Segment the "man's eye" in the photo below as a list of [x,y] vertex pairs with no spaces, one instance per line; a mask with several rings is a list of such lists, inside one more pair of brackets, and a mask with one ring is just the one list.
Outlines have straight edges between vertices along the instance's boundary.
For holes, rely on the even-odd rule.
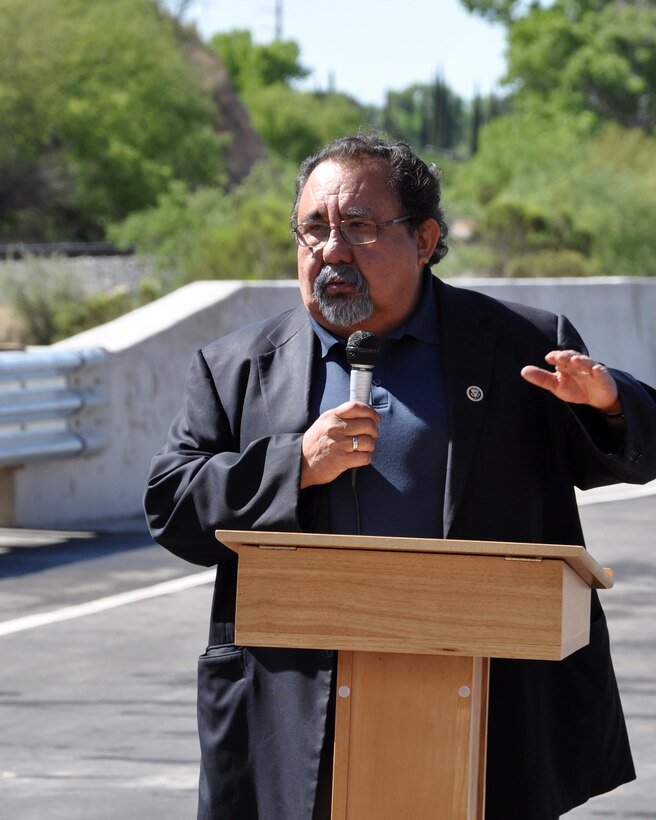
[[346,223],[346,228],[349,230],[354,230],[356,231],[369,229],[372,225],[371,221],[365,220],[351,220]]
[[317,235],[322,235],[329,231],[329,227],[326,223],[318,222],[312,222],[308,223],[304,223],[300,226],[302,234]]

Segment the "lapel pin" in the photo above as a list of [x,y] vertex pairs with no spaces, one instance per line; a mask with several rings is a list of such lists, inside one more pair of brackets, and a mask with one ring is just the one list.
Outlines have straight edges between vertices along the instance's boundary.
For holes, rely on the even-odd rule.
[[466,394],[469,399],[474,402],[479,402],[483,399],[484,395],[483,391],[479,386],[472,385],[467,388]]

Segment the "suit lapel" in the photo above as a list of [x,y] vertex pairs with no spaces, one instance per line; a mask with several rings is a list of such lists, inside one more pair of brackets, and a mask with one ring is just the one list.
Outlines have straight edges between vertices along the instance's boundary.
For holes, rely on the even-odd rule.
[[443,521],[444,534],[447,538],[466,485],[482,428],[492,374],[496,341],[496,335],[482,327],[483,314],[478,301],[468,298],[468,293],[438,282],[439,311],[446,393],[447,397],[449,435]]
[[276,433],[303,432],[309,424],[309,406],[314,335],[304,308],[297,308],[267,337],[273,346],[271,351],[258,356],[258,367],[261,389],[265,404],[270,431]]

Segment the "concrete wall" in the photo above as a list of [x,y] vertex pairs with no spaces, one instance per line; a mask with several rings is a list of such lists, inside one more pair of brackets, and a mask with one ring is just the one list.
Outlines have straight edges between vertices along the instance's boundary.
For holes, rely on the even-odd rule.
[[141,499],[151,457],[163,444],[169,424],[180,406],[186,371],[193,352],[210,341],[252,321],[283,310],[299,302],[298,289],[295,283],[196,282],[116,320],[58,343],[57,348],[102,347],[110,354],[103,369],[101,385],[111,399],[108,415],[109,446],[101,453],[84,457],[36,462],[14,472],[14,522],[15,526],[53,528],[106,528],[129,517],[141,517]]
[[[80,458],[45,461],[20,468],[13,473],[14,521],[15,526],[53,528],[108,528],[131,517],[141,523],[141,498],[151,456],[163,444],[168,426],[180,406],[185,373],[193,351],[238,327],[300,303],[296,282],[197,282],[117,320],[58,343],[57,348],[103,347],[110,355],[103,367],[103,386],[110,397],[108,420],[109,446],[101,453]],[[656,280],[605,278],[566,280],[457,280],[458,285],[483,291],[495,297],[539,306],[568,315],[582,334],[595,358],[631,372],[642,379],[656,384]]]
[[610,366],[629,371],[638,378],[651,384],[656,384],[656,279],[625,277],[596,277],[580,279],[524,279],[512,280],[498,279],[458,280],[457,284],[478,290],[496,298],[530,305],[565,314],[580,332],[592,356]]

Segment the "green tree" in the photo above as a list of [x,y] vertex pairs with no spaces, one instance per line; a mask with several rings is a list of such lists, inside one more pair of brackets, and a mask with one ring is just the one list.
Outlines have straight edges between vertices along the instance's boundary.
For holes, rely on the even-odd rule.
[[297,42],[276,40],[268,44],[254,44],[250,30],[235,30],[231,32],[218,34],[211,38],[210,45],[222,60],[238,93],[243,94],[250,88],[258,88],[278,83],[289,84],[290,81],[307,77],[309,71],[300,64],[300,50]]
[[638,127],[653,133],[656,122],[656,5],[639,2],[574,3],[569,0],[559,0],[547,8],[533,7],[529,13],[510,27],[508,57],[509,61],[508,78],[520,96],[533,95],[558,99],[568,110],[589,110],[604,120],[613,120],[629,128]]
[[510,23],[527,5],[523,0],[461,0],[462,4],[468,11],[476,13],[488,20],[492,22]]
[[656,243],[653,218],[656,211],[656,140],[639,129],[628,130],[610,122],[596,136],[577,176],[572,179],[572,204],[577,216],[578,223],[594,237],[594,252],[607,274],[656,276]]
[[297,163],[329,140],[356,131],[367,123],[361,107],[344,94],[303,92],[292,88],[291,81],[305,77],[308,72],[299,62],[299,48],[294,41],[278,41],[265,45],[254,44],[250,32],[240,30],[214,36],[210,43],[224,63],[236,88],[249,111],[252,125],[275,155]]
[[479,135],[483,122],[482,100],[477,94],[473,100],[470,127],[470,154],[471,156],[475,155],[478,149]]
[[432,117],[432,109],[430,100],[429,87],[424,84],[414,84],[399,91],[388,91],[382,111],[380,124],[386,132],[415,146],[422,147],[430,143],[431,139]]
[[449,151],[454,149],[460,142],[463,135],[463,119],[464,107],[462,99],[452,91],[443,79],[438,78],[433,82],[430,92],[431,105],[428,120],[430,124],[428,131],[430,135],[429,143],[443,150]]
[[431,147],[440,151],[454,151],[461,147],[467,115],[464,101],[453,92],[441,78],[437,78],[432,84],[414,84],[400,91],[388,91],[380,119],[380,123],[384,130],[396,137],[404,140],[420,149]]
[[256,166],[246,180],[229,191],[216,187],[190,191],[178,184],[161,196],[156,206],[131,215],[122,223],[111,228],[110,236],[120,244],[138,243],[139,249],[153,259],[161,271],[163,291],[197,279],[245,279],[294,278],[296,274],[296,249],[290,229],[289,219],[296,166],[273,159]]
[[103,236],[105,223],[150,204],[177,178],[192,185],[217,180],[220,168],[220,141],[214,131],[215,108],[182,55],[177,27],[148,0],[59,0],[44,11],[42,0],[0,0],[0,193],[0,234],[10,239],[91,238]]
[[479,149],[473,161],[456,170],[455,201],[476,219],[478,243],[489,250],[493,271],[507,275],[589,274],[656,275],[652,218],[656,204],[656,152],[654,99],[656,95],[656,4],[639,0],[556,0],[544,3],[515,0],[462,0],[468,8],[507,26],[509,47],[506,83],[512,90],[512,112],[481,129]]
[[550,97],[568,110],[589,110],[604,120],[613,120],[629,128],[638,127],[650,133],[656,128],[656,6],[652,0],[556,0],[552,3],[526,2],[519,0],[462,0],[465,7],[489,19],[504,23],[508,28],[508,72],[505,81],[513,88],[518,103],[528,96]]
[[653,214],[656,208],[656,140],[637,129],[629,131],[611,123],[599,129],[594,117],[586,113],[565,115],[557,106],[541,107],[539,112],[526,109],[496,120],[483,129],[478,153],[470,162],[453,169],[451,196],[460,210],[476,216],[478,240],[493,251],[485,264],[498,275],[520,270],[516,260],[524,259],[521,268],[526,276],[527,257],[549,250],[549,266],[554,270],[558,252],[569,251],[559,259],[564,273],[575,275],[581,271],[623,275],[656,275],[656,257],[654,253]]
[[487,97],[476,96],[472,102],[465,101],[454,92],[442,78],[438,77],[431,84],[414,84],[399,91],[388,91],[382,111],[368,115],[374,124],[391,135],[404,140],[421,151],[435,151],[448,156],[464,157],[476,152],[478,133],[483,124],[507,110],[507,103],[494,95]]
[[332,93],[319,94],[297,91],[281,83],[251,89],[245,97],[249,110],[252,124],[274,154],[297,164],[323,144],[334,138],[355,132],[366,124],[360,107],[342,94]]

